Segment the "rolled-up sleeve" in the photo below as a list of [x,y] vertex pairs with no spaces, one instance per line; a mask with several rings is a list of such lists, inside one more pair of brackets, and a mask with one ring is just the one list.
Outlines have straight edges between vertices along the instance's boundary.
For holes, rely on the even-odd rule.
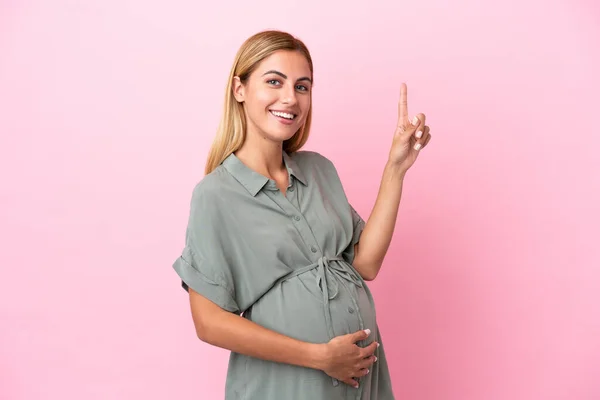
[[359,241],[362,233],[366,224],[364,220],[354,208],[350,204],[350,212],[352,216],[353,228],[352,239],[350,243],[343,253],[343,257],[350,263],[353,263],[355,255],[355,246]]
[[194,190],[191,201],[189,218],[186,233],[185,246],[181,254],[173,263],[173,267],[181,279],[182,286],[187,292],[190,288],[227,311],[237,313],[241,312],[236,300],[234,281],[234,267],[227,256],[227,233],[223,231],[223,226],[218,224],[220,212],[215,194],[203,189],[202,185],[198,185]]
[[350,207],[352,215],[353,225],[353,235],[352,244],[354,245],[359,242],[360,236],[364,228],[366,223],[365,222],[356,210],[351,206]]

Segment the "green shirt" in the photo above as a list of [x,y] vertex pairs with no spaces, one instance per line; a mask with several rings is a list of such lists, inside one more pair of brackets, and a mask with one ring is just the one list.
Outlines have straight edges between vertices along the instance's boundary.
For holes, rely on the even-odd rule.
[[[276,186],[276,182],[250,169],[233,154],[195,186],[192,196],[185,247],[173,267],[181,279],[184,289],[191,288],[229,312],[238,314],[264,327],[299,340],[314,343],[326,343],[334,337],[369,328],[372,332],[368,339],[357,343],[361,348],[376,340],[381,343],[372,295],[365,282],[353,267],[354,246],[358,241],[365,223],[348,201],[333,162],[316,152],[301,151],[289,155],[284,152],[283,159],[289,174],[289,185],[284,195]],[[226,400],[335,400],[339,399],[394,400],[384,349],[382,343],[375,354],[378,358],[366,376],[359,379],[359,389],[354,388],[331,377],[319,370],[263,360],[231,352],[226,383]]]

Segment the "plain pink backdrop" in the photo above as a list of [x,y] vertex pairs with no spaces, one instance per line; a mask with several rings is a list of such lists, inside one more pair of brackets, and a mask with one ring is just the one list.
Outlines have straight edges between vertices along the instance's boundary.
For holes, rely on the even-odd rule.
[[109,1],[5,1],[0,1],[0,236],[0,400],[223,398],[228,352],[199,342],[194,333],[187,298],[171,265],[182,249],[191,190],[202,175],[206,154],[218,123],[227,75],[237,48],[251,33],[270,28],[286,30],[306,41],[315,62],[314,123],[307,149],[319,151],[335,161],[352,204],[366,219],[374,202],[396,119],[400,82],[408,82],[410,115],[424,111],[434,137],[407,176],[395,237],[379,278],[371,283],[398,400],[592,400],[600,398],[600,215],[600,162],[598,137],[600,12],[594,1],[514,1],[436,0],[368,2],[326,1],[279,2]]

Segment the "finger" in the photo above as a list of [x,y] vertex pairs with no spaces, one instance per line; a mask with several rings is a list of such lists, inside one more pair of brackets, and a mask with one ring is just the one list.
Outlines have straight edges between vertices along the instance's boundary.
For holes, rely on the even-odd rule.
[[358,370],[354,376],[358,378],[365,376],[370,372],[370,369],[368,368],[360,368],[362,369]]
[[420,113],[416,115],[415,115],[412,121],[412,124],[416,127],[424,127],[425,125],[425,114],[421,113]]
[[407,85],[404,83],[401,84],[400,98],[398,106],[398,113],[399,115],[398,126],[404,126],[408,125],[408,117],[407,94]]
[[355,332],[352,336],[352,342],[355,343],[361,340],[367,339],[371,332],[370,329],[364,329],[366,330],[361,330],[357,332]]
[[426,118],[424,114],[423,113],[419,113],[413,118],[412,123],[415,127],[415,129],[416,133],[421,132],[422,135],[424,129],[420,129],[421,127],[425,127],[426,122]]
[[343,382],[355,388],[358,388],[358,383],[355,379],[349,378],[350,379],[343,380]]
[[372,342],[372,343],[365,347],[361,349],[361,356],[362,358],[366,358],[372,356],[375,352],[379,345],[377,342]]
[[415,139],[421,143],[423,143],[423,141],[425,137],[429,131],[429,126],[423,125],[423,126],[418,128],[415,133]]
[[367,369],[371,367],[377,360],[377,357],[374,355],[364,359],[359,365],[360,368],[363,369]]
[[407,125],[398,126],[395,132],[395,138],[396,136],[400,138],[402,139],[400,140],[406,140],[410,138],[414,133],[417,128],[414,124],[415,123],[419,124],[419,121],[415,116],[412,121],[411,121],[405,124]]
[[421,125],[420,119],[416,116],[411,120],[411,121],[404,126],[400,133],[404,138],[410,137],[418,130]]
[[429,134],[430,127],[426,126],[425,125],[424,129],[420,130],[415,133],[415,138],[417,138],[413,146],[415,150],[419,150],[423,148],[424,146],[425,140]]
[[431,134],[428,133],[427,136],[424,141],[422,148],[424,148],[429,142],[431,138]]

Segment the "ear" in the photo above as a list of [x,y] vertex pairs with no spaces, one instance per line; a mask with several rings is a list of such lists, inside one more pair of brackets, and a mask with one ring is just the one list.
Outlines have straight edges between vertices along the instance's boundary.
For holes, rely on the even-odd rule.
[[241,103],[244,101],[245,89],[244,85],[243,84],[238,76],[233,77],[232,88],[233,95],[238,102]]

